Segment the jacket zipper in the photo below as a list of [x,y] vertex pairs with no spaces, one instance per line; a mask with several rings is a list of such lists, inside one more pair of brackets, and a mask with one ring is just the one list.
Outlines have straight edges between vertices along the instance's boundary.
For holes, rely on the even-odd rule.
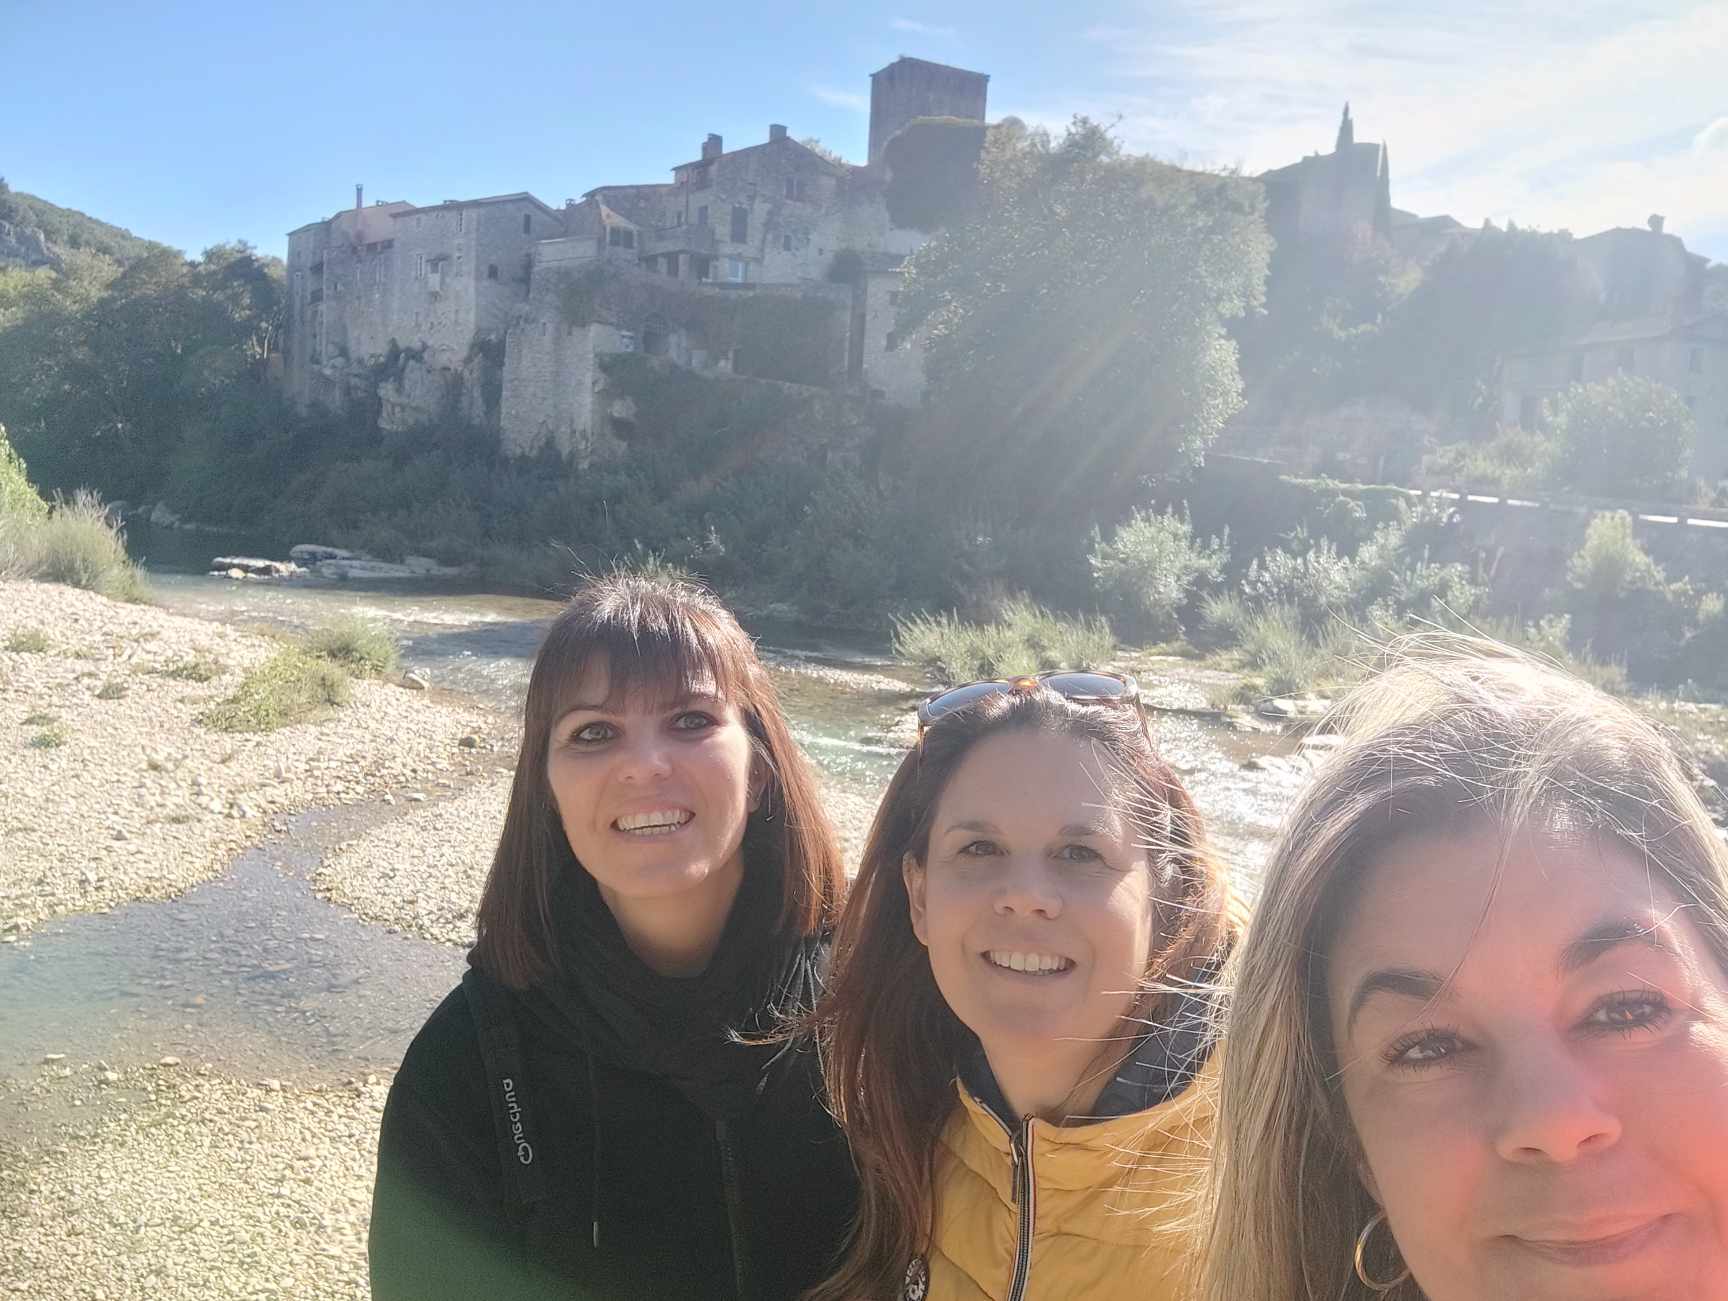
[[1034,1116],[1025,1116],[1017,1133],[998,1118],[1010,1140],[1012,1164],[1013,1199],[1017,1209],[1017,1242],[1014,1266],[1005,1301],[1024,1301],[1029,1283],[1033,1231],[1035,1226],[1035,1185],[1032,1168],[1032,1127]]
[[751,1295],[748,1282],[747,1244],[744,1239],[736,1153],[727,1120],[716,1120],[715,1129],[721,1163],[723,1187],[730,1234],[736,1295],[742,1301],[750,1301]]

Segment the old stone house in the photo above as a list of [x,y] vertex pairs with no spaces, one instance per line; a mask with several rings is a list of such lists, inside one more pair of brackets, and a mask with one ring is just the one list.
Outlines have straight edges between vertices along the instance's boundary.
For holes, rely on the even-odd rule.
[[[613,352],[647,351],[721,379],[748,375],[852,391],[892,403],[915,404],[923,392],[920,340],[901,336],[896,321],[901,263],[927,236],[893,222],[884,196],[890,168],[878,155],[897,132],[929,115],[985,118],[987,76],[905,57],[872,75],[871,162],[843,164],[796,141],[783,124],[770,124],[765,141],[728,151],[720,135],[707,135],[696,158],[673,166],[669,183],[599,186],[555,209],[526,193],[421,206],[400,202],[356,206],[289,233],[289,309],[284,376],[296,402],[334,406],[376,399],[384,426],[399,429],[451,412],[497,428],[506,449],[525,454],[548,445],[581,459],[617,448],[607,436],[610,406],[597,358]],[[795,319],[797,366],[774,353]]]
[[1501,366],[1500,417],[1503,425],[1536,428],[1542,422],[1544,404],[1573,384],[1594,382],[1619,374],[1636,374],[1674,389],[1692,412],[1698,429],[1692,473],[1712,482],[1728,478],[1728,314],[1704,311],[1703,280],[1707,259],[1688,251],[1677,236],[1664,232],[1662,218],[1652,217],[1646,228],[1617,228],[1570,242],[1567,252],[1595,304],[1594,317],[1548,348],[1505,356]]

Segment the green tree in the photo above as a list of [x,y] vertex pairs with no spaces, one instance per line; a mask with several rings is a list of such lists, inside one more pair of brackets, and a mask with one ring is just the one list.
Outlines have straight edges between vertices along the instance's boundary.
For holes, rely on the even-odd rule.
[[1583,324],[1594,307],[1591,292],[1566,253],[1566,237],[1537,232],[1487,229],[1456,245],[1428,268],[1422,281],[1396,309],[1383,332],[1373,371],[1385,388],[1418,408],[1462,428],[1486,430],[1492,426],[1498,362],[1507,353],[1538,348]]
[[1141,478],[1194,463],[1242,401],[1236,349],[1223,324],[1260,304],[1269,249],[1260,189],[1234,177],[1190,172],[1124,153],[1103,127],[1078,117],[1059,141],[1009,122],[989,131],[981,158],[979,194],[971,216],[935,235],[910,261],[900,328],[926,330],[929,397],[922,428],[911,431],[913,480],[946,512],[970,503],[1000,513],[1017,528],[1055,522],[1071,532],[1091,519],[1116,519],[1141,495]]
[[1596,383],[1573,385],[1548,404],[1548,419],[1559,447],[1559,469],[1579,490],[1599,495],[1664,497],[1672,494],[1688,475],[1696,430],[1694,417],[1678,393],[1664,385],[1634,375],[1620,375]]

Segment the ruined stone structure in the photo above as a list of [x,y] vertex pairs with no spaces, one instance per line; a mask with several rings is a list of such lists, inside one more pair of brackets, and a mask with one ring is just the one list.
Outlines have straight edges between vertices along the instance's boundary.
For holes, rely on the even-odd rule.
[[375,400],[387,429],[453,414],[497,427],[506,449],[526,455],[548,444],[580,459],[617,450],[599,356],[642,350],[721,378],[749,376],[848,390],[902,405],[919,401],[923,384],[920,340],[900,335],[896,323],[901,263],[927,236],[894,224],[883,196],[890,170],[877,156],[892,135],[926,116],[985,118],[987,76],[904,57],[872,76],[871,162],[863,167],[836,162],[792,139],[785,125],[771,124],[765,141],[728,152],[720,136],[708,135],[694,160],[674,166],[670,183],[600,186],[555,210],[527,193],[422,206],[399,202],[365,205],[357,187],[355,207],[291,232],[285,377],[295,401],[336,406]]
[[1346,103],[1333,152],[1326,154],[1313,154],[1293,164],[1261,174],[1258,178],[1266,188],[1268,225],[1275,239],[1284,243],[1364,237],[1389,239],[1392,233],[1389,155],[1385,144],[1354,141],[1354,122]]

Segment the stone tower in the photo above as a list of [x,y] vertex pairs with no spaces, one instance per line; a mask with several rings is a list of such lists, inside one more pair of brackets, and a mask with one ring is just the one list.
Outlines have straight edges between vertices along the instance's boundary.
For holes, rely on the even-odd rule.
[[986,115],[988,75],[901,55],[896,61],[872,75],[869,144],[869,163],[877,162],[887,141],[912,120],[923,117],[948,117],[984,122]]

